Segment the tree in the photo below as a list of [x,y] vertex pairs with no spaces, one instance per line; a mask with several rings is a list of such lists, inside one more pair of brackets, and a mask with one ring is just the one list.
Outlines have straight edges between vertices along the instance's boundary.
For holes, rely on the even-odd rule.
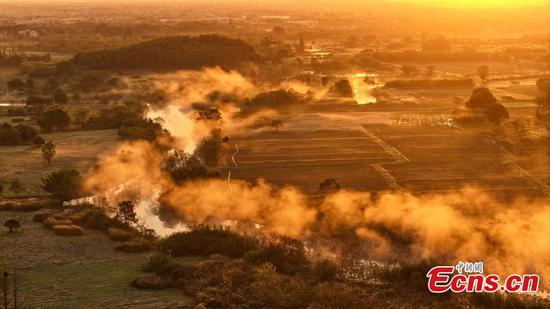
[[77,170],[71,169],[64,169],[56,172],[50,173],[47,177],[42,179],[42,189],[46,192],[50,193],[56,198],[63,200],[69,200],[80,196],[81,191],[82,179],[81,175]]
[[97,89],[103,86],[104,82],[103,78],[100,76],[96,74],[88,74],[84,76],[80,79],[79,85],[79,89],[85,92],[89,92]]
[[83,125],[86,121],[87,120],[89,115],[89,111],[87,110],[79,110],[76,114],[75,118],[75,122],[80,125]]
[[450,41],[449,43],[448,39],[443,36],[440,35],[435,37],[427,39],[423,38],[421,44],[422,50],[425,52],[434,52],[449,51],[451,48]]
[[263,108],[268,109],[274,109],[282,113],[287,113],[297,107],[304,105],[307,101],[305,97],[292,89],[287,90],[285,89],[281,89],[259,93],[254,98],[246,100],[241,108],[241,112],[245,114],[253,112]]
[[58,81],[57,80],[53,78],[49,78],[46,82],[42,89],[44,93],[48,93],[48,94],[52,93],[58,89],[59,87],[60,86]]
[[208,169],[202,162],[198,156],[189,154],[180,150],[176,150],[172,155],[168,157],[165,163],[164,170],[168,172],[174,182],[180,184],[190,180],[201,179],[216,178],[220,176],[219,171]]
[[138,223],[137,215],[135,211],[135,207],[133,202],[131,201],[123,201],[118,204],[118,207],[116,217],[118,220],[128,225],[132,225]]
[[426,75],[428,78],[432,78],[434,74],[435,68],[435,66],[434,65],[430,65],[426,67]]
[[60,109],[53,109],[45,112],[40,115],[38,119],[38,123],[42,129],[46,131],[50,131],[55,128],[60,129],[64,129],[69,125],[71,120],[68,114],[64,111]]
[[9,229],[9,233],[12,233],[15,229],[20,228],[20,224],[17,220],[13,219],[9,219],[4,222],[4,226]]
[[50,166],[51,161],[56,154],[56,148],[55,143],[54,145],[52,141],[48,141],[47,143],[43,144],[41,149],[42,151],[43,158],[46,160],[48,166],[49,164]]
[[499,103],[497,103],[490,105],[485,111],[485,113],[489,121],[490,121],[496,125],[500,125],[503,120],[508,119],[509,119],[509,114],[507,109],[503,105]]
[[37,133],[33,126],[23,125],[20,124],[14,127],[7,123],[4,123],[0,128],[0,145],[19,145],[31,143],[37,135]]
[[36,136],[33,141],[33,144],[39,146],[41,146],[45,144],[45,139],[40,136]]
[[207,166],[212,167],[216,167],[221,159],[222,147],[222,140],[215,138],[206,139],[201,142],[197,148],[195,152],[199,158],[203,160]]
[[26,100],[27,105],[35,105],[50,104],[53,102],[52,98],[47,96],[29,95]]
[[482,108],[484,109],[488,107],[497,103],[497,99],[491,92],[488,88],[481,87],[474,89],[474,90],[469,100],[465,104],[467,108],[471,109]]
[[331,178],[326,178],[320,185],[320,190],[327,193],[334,192],[340,190],[340,185],[335,179]]
[[26,88],[28,92],[33,92],[35,90],[36,86],[36,82],[32,79],[27,79],[25,83],[26,84]]
[[68,102],[68,97],[66,93],[61,89],[57,89],[54,94],[53,98],[55,102],[56,103],[60,104],[64,104]]
[[416,75],[418,71],[417,67],[413,65],[405,64],[406,65],[402,65],[401,68],[402,74],[405,76],[412,76]]
[[74,92],[72,98],[72,99],[75,103],[79,103],[81,99],[81,96],[79,92]]
[[351,86],[350,82],[346,79],[341,79],[334,84],[331,90],[335,94],[344,97],[353,97],[353,89]]
[[18,198],[19,194],[25,190],[25,186],[24,185],[18,178],[15,178],[11,180],[9,190],[13,192]]
[[278,118],[279,119],[273,119],[271,122],[271,126],[277,130],[279,130],[284,124],[282,119]]
[[302,53],[305,51],[305,43],[303,37],[300,37],[300,38],[297,48],[297,52]]
[[14,79],[13,79],[7,82],[7,85],[10,90],[22,90],[26,88],[26,83],[20,79],[18,78]]
[[483,66],[479,66],[477,70],[478,75],[481,80],[481,81],[485,82],[488,77],[490,72],[488,66],[482,65]]

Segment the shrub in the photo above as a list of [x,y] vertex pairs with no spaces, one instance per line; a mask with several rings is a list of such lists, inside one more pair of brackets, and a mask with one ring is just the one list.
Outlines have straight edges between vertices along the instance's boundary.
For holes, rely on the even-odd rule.
[[147,252],[151,250],[152,246],[151,242],[143,238],[135,238],[133,239],[117,245],[115,247],[116,250],[129,253],[136,253]]
[[15,202],[4,202],[0,203],[0,210],[19,211],[24,212],[28,212],[35,211],[41,208],[42,206],[43,205],[39,202],[33,201],[19,201]]
[[170,280],[154,274],[146,274],[140,276],[133,280],[131,284],[135,287],[139,289],[145,289],[156,290],[163,289],[171,287],[171,283]]
[[68,97],[66,93],[61,89],[57,89],[54,94],[53,96],[54,102],[60,104],[64,104],[68,102]]
[[76,225],[54,225],[53,228],[55,234],[69,236],[80,236],[84,233],[83,232],[82,228]]
[[44,220],[43,223],[45,227],[50,228],[54,228],[54,226],[61,225],[73,225],[73,223],[71,220],[65,219],[56,219],[52,216],[50,216]]
[[166,268],[166,265],[170,265],[173,263],[169,255],[162,253],[159,252],[149,257],[149,258],[146,263],[142,266],[142,271],[149,272],[153,272],[157,273],[159,271],[158,270]]
[[105,231],[112,227],[121,227],[122,225],[121,223],[110,217],[103,211],[100,209],[95,208],[90,210],[87,214],[82,220],[82,224],[86,227],[93,229]]
[[42,206],[43,205],[39,202],[33,201],[19,201],[15,202],[0,202],[0,210],[13,211],[29,212],[39,210]]
[[197,266],[186,264],[180,264],[175,262],[166,254],[158,252],[150,257],[142,267],[142,271],[147,272],[155,273],[156,275],[168,278],[176,285],[178,281],[192,279],[197,271]]
[[37,222],[41,222],[41,223],[45,221],[50,215],[50,212],[40,211],[36,213],[33,218],[33,221]]
[[108,235],[111,240],[118,241],[127,241],[131,239],[134,235],[130,232],[126,230],[114,227],[110,227],[107,231]]
[[472,303],[475,307],[484,308],[529,308],[533,309],[538,308],[548,308],[548,303],[545,299],[531,295],[526,294],[522,295],[523,294],[497,293],[473,293],[472,298]]
[[427,281],[425,275],[434,265],[438,265],[438,263],[434,261],[427,260],[423,260],[418,262],[408,262],[402,263],[397,267],[389,267],[382,271],[381,276],[383,279],[392,282],[399,282],[405,284],[409,284],[411,287],[416,286],[422,286],[421,281]]
[[68,219],[78,224],[82,223],[84,220],[88,215],[89,210],[84,210],[70,209],[74,211],[72,212],[63,218]]
[[362,289],[354,288],[344,283],[330,282],[332,283],[323,283],[316,287],[314,292],[313,303],[311,304],[311,308],[322,308],[326,309],[333,308],[368,308],[372,307],[367,301],[361,290]]
[[181,279],[190,279],[194,277],[198,267],[193,265],[183,264],[175,264],[175,266],[172,270],[171,273],[172,277],[176,279],[176,280]]
[[175,256],[191,255],[206,256],[213,254],[220,254],[232,257],[241,257],[248,251],[253,250],[257,248],[255,241],[249,238],[240,235],[236,233],[224,230],[207,228],[203,227],[192,231],[175,233],[160,241],[158,245],[160,251]]
[[322,260],[314,263],[312,271],[313,271],[313,274],[318,282],[331,281],[335,280],[337,277],[338,273],[338,269],[336,264],[331,261],[327,260]]
[[17,206],[12,202],[0,202],[0,211],[10,211],[14,210]]
[[271,242],[257,250],[248,252],[244,257],[244,259],[255,264],[260,265],[267,263],[273,264],[278,272],[284,274],[294,274],[304,270],[304,268],[308,263],[303,245],[300,241],[284,237],[282,237],[276,241],[278,242]]

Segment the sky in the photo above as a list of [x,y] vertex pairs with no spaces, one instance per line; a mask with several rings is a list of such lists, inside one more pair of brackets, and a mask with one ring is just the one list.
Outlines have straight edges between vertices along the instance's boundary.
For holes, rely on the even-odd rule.
[[453,7],[476,8],[489,7],[514,7],[537,6],[550,6],[550,0],[394,0],[394,2],[400,2],[416,4],[429,5],[440,6]]
[[[382,3],[387,2],[413,4],[432,6],[457,7],[469,8],[500,7],[514,7],[537,6],[550,6],[550,0],[316,0],[294,0],[290,2],[302,4],[311,3],[330,3],[338,5],[343,5],[347,4],[356,5],[372,3]],[[247,2],[257,4],[277,3],[282,1],[274,0],[197,0],[135,0],[129,1],[154,4],[159,4],[172,2],[176,3],[195,2],[207,2],[205,3],[218,2],[229,3],[233,2],[240,3]],[[25,2],[56,3],[63,2],[67,3],[90,2],[86,0],[10,0],[0,0],[6,2]],[[129,0],[96,0],[93,2],[123,2]]]

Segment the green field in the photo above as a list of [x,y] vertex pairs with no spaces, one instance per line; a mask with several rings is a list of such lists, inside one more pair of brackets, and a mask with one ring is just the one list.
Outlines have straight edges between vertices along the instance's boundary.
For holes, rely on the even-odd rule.
[[[0,178],[4,183],[9,181],[14,178],[17,178],[25,184],[26,189],[23,195],[36,195],[39,186],[41,182],[41,178],[54,171],[65,168],[73,168],[78,169],[81,173],[85,172],[96,163],[98,156],[112,149],[118,142],[117,130],[91,130],[89,131],[75,131],[57,132],[40,135],[47,141],[52,141],[56,146],[56,154],[49,167],[43,158],[40,148],[33,145],[19,146],[6,146],[0,147]],[[8,191],[5,185],[3,197],[12,197],[13,193]]]

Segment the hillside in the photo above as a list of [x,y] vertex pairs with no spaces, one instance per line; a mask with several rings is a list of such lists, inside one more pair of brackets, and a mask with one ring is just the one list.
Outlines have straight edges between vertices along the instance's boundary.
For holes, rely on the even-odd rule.
[[181,36],[172,36],[155,39],[119,48],[78,53],[73,57],[72,62],[78,65],[86,66],[92,69],[138,69],[161,70],[198,69],[203,67],[218,66],[229,68],[234,68],[245,62],[258,60],[258,56],[253,47],[241,40],[214,35],[203,35],[195,37]]

